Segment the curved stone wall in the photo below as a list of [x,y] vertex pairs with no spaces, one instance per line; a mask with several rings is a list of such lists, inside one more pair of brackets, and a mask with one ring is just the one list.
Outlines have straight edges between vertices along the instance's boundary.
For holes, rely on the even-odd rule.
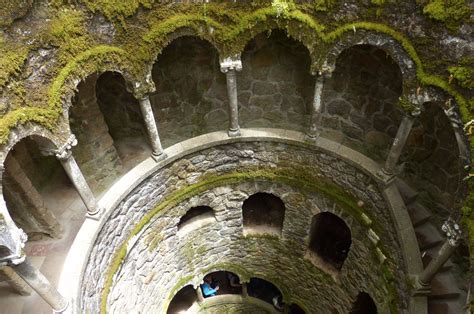
[[[106,303],[112,309],[124,306],[134,306],[133,298],[145,294],[143,288],[148,285],[150,298],[142,303],[145,309],[158,309],[171,299],[171,282],[178,291],[187,282],[176,282],[179,276],[189,281],[205,267],[214,267],[220,263],[242,265],[269,279],[275,277],[262,262],[259,247],[265,248],[266,256],[275,265],[294,265],[293,260],[299,260],[308,277],[300,294],[294,293],[297,289],[300,267],[276,269],[287,276],[289,284],[279,288],[296,301],[309,307],[330,306],[345,311],[360,290],[370,291],[377,303],[386,309],[391,301],[399,308],[406,307],[406,295],[395,292],[387,282],[395,278],[403,278],[404,265],[390,214],[374,180],[354,167],[339,159],[307,146],[256,142],[217,146],[185,157],[159,170],[135,188],[113,211],[99,233],[83,277],[82,306],[83,311],[98,312],[104,287],[106,292],[111,289]],[[313,208],[314,212],[329,210],[341,215],[353,231],[354,243],[340,277],[341,284],[335,283],[327,273],[303,258],[306,246],[309,219]],[[262,237],[242,238],[240,207],[245,195],[260,190],[251,182],[256,181],[281,181],[281,184],[263,185],[261,189],[274,190],[288,204],[284,227],[294,219],[295,233],[285,230],[280,240]],[[199,246],[206,241],[195,241],[195,247],[188,247],[176,238],[176,225],[188,207],[207,204],[216,210],[217,223],[201,229],[203,240],[209,232],[215,240],[215,247]],[[333,294],[341,294],[341,301],[336,304],[327,296],[321,296],[320,305],[304,303],[314,298],[314,287],[321,288],[328,283]],[[370,228],[378,234],[384,247],[375,247],[369,236],[369,227],[365,225],[368,220],[374,221]],[[170,266],[169,272],[152,274],[160,262]],[[123,295],[122,284],[129,283],[130,277],[136,286]],[[282,251],[294,252],[285,263],[280,263]],[[252,257],[241,260],[245,255],[234,254],[240,246]],[[404,290],[405,280],[397,280],[398,291]],[[153,282],[169,278],[168,287]],[[379,264],[381,254],[389,258],[383,265]],[[228,187],[237,187],[236,193],[229,193]],[[120,300],[129,300],[129,305],[122,305]],[[360,208],[356,206],[359,199],[364,205]],[[241,271],[233,270],[241,276],[247,275]],[[168,278],[177,269],[183,270]],[[138,222],[134,227],[130,221]]]

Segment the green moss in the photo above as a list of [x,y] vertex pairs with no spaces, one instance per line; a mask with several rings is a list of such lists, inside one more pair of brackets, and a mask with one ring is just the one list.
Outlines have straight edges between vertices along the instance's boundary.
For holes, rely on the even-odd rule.
[[45,40],[49,41],[50,44],[59,48],[59,60],[62,64],[66,64],[69,60],[84,51],[90,48],[93,43],[85,28],[85,17],[82,11],[67,9],[63,9],[58,11],[55,17],[51,20],[48,31],[45,36]]
[[82,0],[87,7],[87,8],[94,12],[99,12],[105,16],[108,20],[123,22],[125,18],[135,14],[139,7],[142,6],[146,8],[150,8],[155,1],[153,0],[129,0],[125,1],[119,0]]
[[418,110],[418,107],[413,104],[406,96],[401,96],[398,101],[398,105],[406,112],[410,112],[410,113],[415,111]]
[[4,87],[11,77],[20,73],[27,58],[28,54],[28,49],[25,47],[12,47],[11,51],[3,45],[0,49],[0,88]]
[[474,67],[470,66],[453,66],[448,68],[449,71],[460,86],[467,89],[474,89]]
[[431,18],[437,21],[443,22],[447,27],[453,30],[457,29],[461,21],[469,16],[471,11],[465,0],[430,0],[427,4],[423,9],[423,13],[427,14]]

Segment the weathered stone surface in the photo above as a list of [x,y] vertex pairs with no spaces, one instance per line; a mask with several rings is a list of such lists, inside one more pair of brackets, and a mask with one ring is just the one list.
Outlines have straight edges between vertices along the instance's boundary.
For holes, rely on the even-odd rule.
[[[381,273],[373,271],[377,264],[373,248],[364,226],[360,225],[352,214],[318,193],[302,193],[296,188],[278,182],[252,181],[215,188],[194,196],[172,208],[166,208],[147,225],[134,245],[129,247],[129,252],[114,282],[108,301],[109,310],[136,310],[138,305],[143,311],[161,311],[167,302],[168,294],[179,278],[191,275],[197,280],[203,276],[203,269],[221,263],[240,264],[251,273],[269,279],[276,280],[296,298],[309,302],[316,309],[332,308],[340,312],[347,312],[357,291],[369,291],[380,306],[386,306],[387,292],[379,289],[383,286]],[[187,185],[186,180],[179,178],[179,172],[192,165],[191,169],[199,178],[211,174],[222,174],[251,167],[299,166],[310,165],[323,178],[327,178],[364,202],[365,208],[386,229],[393,229],[390,216],[376,187],[367,176],[354,168],[330,156],[303,148],[271,143],[245,143],[221,146],[188,156],[157,172],[144,181],[120,203],[102,229],[91,254],[84,277],[82,309],[95,313],[98,309],[104,278],[115,250],[126,240],[133,226],[130,221],[138,222],[143,216],[173,192]],[[322,210],[331,211],[343,218],[351,229],[353,240],[351,251],[341,274],[342,285],[333,283],[329,275],[304,258],[307,247],[308,232],[312,215]],[[281,197],[286,206],[282,237],[277,240],[265,238],[247,238],[242,235],[241,206],[246,197],[261,190]],[[179,238],[176,233],[180,217],[192,206],[210,205],[216,213],[216,222],[190,233],[184,238]],[[395,273],[402,268],[395,238],[395,231],[379,234],[382,243],[387,244],[387,252],[394,260]],[[139,278],[147,278],[150,272],[160,269],[159,274],[146,284]],[[290,267],[297,259],[298,267]],[[228,159],[223,169],[222,159]]]

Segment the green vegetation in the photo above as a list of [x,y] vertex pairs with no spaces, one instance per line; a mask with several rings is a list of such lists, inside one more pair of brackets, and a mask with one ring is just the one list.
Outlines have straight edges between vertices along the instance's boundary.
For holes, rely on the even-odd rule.
[[474,67],[472,66],[453,66],[448,68],[449,71],[460,86],[467,89],[474,89]]
[[431,18],[437,21],[443,22],[450,30],[455,30],[459,27],[459,23],[470,15],[470,9],[465,0],[429,0],[426,5],[423,9],[423,13],[427,14]]

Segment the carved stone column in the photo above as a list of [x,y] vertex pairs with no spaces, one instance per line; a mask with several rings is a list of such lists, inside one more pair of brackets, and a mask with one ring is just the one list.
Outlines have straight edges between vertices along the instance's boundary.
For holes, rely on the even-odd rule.
[[198,285],[198,287],[196,288],[197,300],[197,301],[200,305],[200,303],[204,302],[204,297],[202,293],[202,291],[200,285]]
[[77,141],[74,135],[71,135],[66,144],[56,150],[43,150],[44,153],[49,155],[54,154],[61,163],[65,171],[72,182],[84,203],[87,209],[88,215],[92,216],[96,216],[101,210],[98,205],[97,201],[74,158],[72,155],[72,147],[77,145]]
[[242,282],[242,295],[244,298],[248,297],[248,293],[247,284],[246,282]]
[[163,150],[161,143],[155,118],[153,112],[149,97],[148,95],[145,95],[139,99],[140,108],[142,113],[149,138],[152,148],[152,158],[156,161],[162,160],[166,157]]
[[315,139],[319,136],[318,125],[320,121],[320,118],[322,106],[322,93],[324,85],[327,75],[320,72],[316,75],[315,90],[311,110],[310,125],[308,133],[308,137]]
[[400,125],[398,129],[397,133],[387,157],[385,164],[383,168],[383,172],[387,175],[394,175],[396,172],[396,167],[402,152],[405,146],[406,142],[416,118],[422,112],[419,110],[414,110],[413,112],[405,115],[404,116]]
[[23,296],[29,296],[31,293],[31,288],[27,285],[23,279],[16,274],[11,267],[5,266],[1,268],[0,269],[0,277],[4,280],[19,294]]
[[25,258],[25,261],[17,265],[13,265],[12,268],[30,287],[34,290],[53,308],[56,313],[60,313],[65,311],[68,306],[68,302],[57,290],[40,271],[36,268]]
[[430,282],[439,271],[445,263],[452,255],[459,244],[462,237],[462,233],[458,224],[451,219],[447,219],[442,226],[442,229],[445,233],[447,238],[440,249],[435,257],[431,261],[428,265],[421,273],[418,277],[418,283],[419,287],[425,287],[429,286]]
[[227,87],[229,103],[229,126],[228,135],[231,137],[240,136],[240,131],[238,109],[237,86],[236,72],[242,70],[242,64],[239,56],[238,58],[227,58],[220,62],[220,66],[221,72],[226,74]]

